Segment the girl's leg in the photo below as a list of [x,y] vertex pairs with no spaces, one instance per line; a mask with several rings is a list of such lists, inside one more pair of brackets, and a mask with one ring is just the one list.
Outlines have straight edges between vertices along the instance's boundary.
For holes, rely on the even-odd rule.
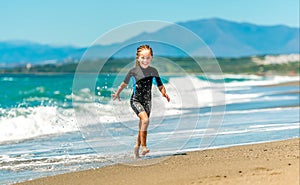
[[[140,132],[139,132],[138,133],[136,144],[136,147],[140,147],[141,143]],[[142,122],[140,119],[139,124],[139,131],[140,131],[141,130]]]
[[139,132],[141,145],[142,145],[142,155],[144,155],[150,152],[149,148],[148,150],[146,146],[147,134],[147,130],[149,123],[149,119],[147,113],[144,111],[143,111],[139,113],[138,116],[140,119],[141,123],[141,127]]
[[[139,132],[138,133],[138,134],[135,147],[134,148],[134,157],[135,159],[140,158],[139,155],[139,151],[141,143],[140,132]],[[142,123],[140,119],[139,124],[139,131],[141,130],[141,127]]]

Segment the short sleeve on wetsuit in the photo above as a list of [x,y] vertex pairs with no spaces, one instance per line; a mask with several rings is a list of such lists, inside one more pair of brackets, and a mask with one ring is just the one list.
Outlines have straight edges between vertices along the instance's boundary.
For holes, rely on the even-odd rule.
[[162,85],[163,85],[163,84],[160,77],[155,77],[156,81],[158,87]]
[[132,74],[132,70],[130,70],[127,74],[123,82],[126,84],[128,84]]
[[157,70],[154,68],[155,70],[155,76],[156,82],[158,87],[162,85],[163,85],[163,84]]

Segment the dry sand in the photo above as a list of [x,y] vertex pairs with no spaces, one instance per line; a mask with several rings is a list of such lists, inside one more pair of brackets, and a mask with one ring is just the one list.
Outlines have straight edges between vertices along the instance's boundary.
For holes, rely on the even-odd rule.
[[[22,183],[22,185],[112,185],[148,185],[152,184],[163,185],[182,185],[205,184],[235,184],[242,185],[246,184],[253,185],[299,185],[299,139],[294,139],[290,140],[266,143],[207,150],[194,152],[190,152],[185,154],[169,157],[154,165],[140,166],[125,165],[119,164],[105,167],[95,170],[89,170],[48,177]],[[144,163],[151,160],[142,160],[137,163]]]

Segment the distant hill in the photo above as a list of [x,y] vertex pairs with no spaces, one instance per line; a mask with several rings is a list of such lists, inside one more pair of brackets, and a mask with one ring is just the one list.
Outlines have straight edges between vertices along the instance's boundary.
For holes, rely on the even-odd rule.
[[[210,48],[216,57],[237,57],[270,54],[282,54],[299,53],[299,28],[294,28],[282,25],[268,26],[263,26],[247,23],[239,23],[216,18],[211,19],[205,19],[176,23],[190,30],[200,37]],[[33,64],[48,63],[54,63],[80,59],[87,48],[63,47],[59,47],[23,42],[19,43],[6,41],[8,42],[0,42],[0,67],[11,66],[18,64],[35,63]],[[171,36],[177,38],[191,50],[193,55],[198,56],[203,55],[198,52],[197,44],[191,42],[187,42],[181,35],[176,35],[177,32],[172,32],[172,26],[169,26],[152,33],[145,32],[130,39],[124,42],[140,41],[149,38],[158,38],[166,37],[171,33],[175,34]],[[117,43],[110,45],[99,45],[89,49],[89,57],[94,58],[101,58],[111,51],[119,48],[121,43]],[[159,45],[154,43],[155,55],[178,57],[184,56],[184,52],[180,51],[177,47]],[[137,45],[132,45],[120,50],[115,56],[120,57],[134,57],[135,50]]]
[[29,63],[36,64],[56,63],[65,61],[66,62],[75,59],[79,59],[87,48],[77,48],[69,46],[67,47],[58,47],[49,45],[45,45],[31,42],[21,41],[7,41],[5,42],[0,42],[0,67],[12,67],[16,65],[20,65]]
[[[210,48],[216,57],[239,57],[256,55],[275,54],[284,54],[299,53],[299,36],[300,28],[292,28],[284,25],[268,26],[263,26],[247,23],[239,23],[216,18],[212,19],[205,19],[193,21],[182,22],[176,23],[179,25],[189,29],[202,39]],[[177,38],[178,42],[185,46],[193,55],[198,56],[203,55],[198,51],[199,44],[195,43],[192,41],[186,40],[184,36],[178,34],[175,30],[174,26],[169,26],[152,33],[143,33],[126,41],[128,42],[143,40],[149,38],[154,38],[158,40],[161,38]],[[168,56],[168,55],[177,56],[181,54],[181,53],[169,51],[168,47],[162,48],[155,49],[159,55]]]
[[203,39],[212,50],[216,56],[221,57],[235,57],[256,55],[271,54],[282,54],[299,53],[299,28],[293,28],[282,25],[268,26],[261,26],[253,24],[247,23],[240,23],[218,19],[203,19],[205,20],[192,21],[184,22],[179,24],[191,30]]

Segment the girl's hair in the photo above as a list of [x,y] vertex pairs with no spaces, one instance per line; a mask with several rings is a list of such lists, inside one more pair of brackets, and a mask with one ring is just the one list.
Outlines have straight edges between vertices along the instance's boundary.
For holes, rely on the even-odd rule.
[[149,50],[151,55],[152,56],[153,56],[153,52],[151,47],[148,45],[142,45],[137,48],[136,57],[135,67],[139,66],[139,61],[137,59],[139,56],[141,51],[144,50]]

